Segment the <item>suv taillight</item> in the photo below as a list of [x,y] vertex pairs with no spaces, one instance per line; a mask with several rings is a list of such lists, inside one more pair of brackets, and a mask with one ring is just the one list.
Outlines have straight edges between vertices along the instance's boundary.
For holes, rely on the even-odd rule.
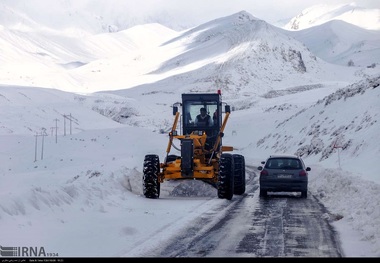
[[299,176],[307,176],[307,174],[305,170],[301,170],[299,173]]
[[268,171],[264,170],[263,170],[260,172],[260,176],[267,176],[268,175]]

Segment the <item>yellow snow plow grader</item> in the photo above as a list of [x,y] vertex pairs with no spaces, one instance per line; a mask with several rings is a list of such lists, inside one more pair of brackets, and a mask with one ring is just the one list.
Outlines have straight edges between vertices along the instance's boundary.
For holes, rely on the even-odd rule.
[[[173,108],[174,122],[169,135],[169,139],[164,162],[160,163],[159,156],[155,154],[149,154],[145,156],[143,166],[143,193],[146,198],[159,198],[160,194],[160,184],[167,180],[201,180],[214,186],[217,190],[217,194],[219,198],[231,200],[234,194],[241,195],[245,192],[245,157],[239,154],[225,153],[233,151],[233,147],[221,145],[224,132],[230,113],[230,105],[224,105],[224,112],[222,107],[221,92],[216,93],[202,93],[182,94],[182,103],[174,103]],[[177,154],[170,153],[174,148],[177,152]],[[180,114],[179,107],[182,107],[182,115]]]

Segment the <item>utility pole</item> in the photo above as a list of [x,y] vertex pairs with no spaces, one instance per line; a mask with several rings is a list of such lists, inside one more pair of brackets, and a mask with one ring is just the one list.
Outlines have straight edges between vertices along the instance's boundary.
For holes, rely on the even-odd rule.
[[69,116],[70,122],[70,135],[72,135],[72,119],[71,112]]
[[45,128],[42,128],[42,132],[39,134],[40,133],[36,133],[35,138],[35,163],[37,160],[37,146],[38,136],[42,136],[41,154],[41,161],[43,158],[44,142],[44,137],[48,135]]
[[66,120],[67,118],[70,122],[70,136],[72,133],[72,124],[73,120],[77,125],[79,123],[77,122],[78,120],[74,118],[71,114],[71,113],[68,115],[63,114],[65,115],[63,115],[64,119],[64,136],[66,136]]
[[341,169],[340,156],[340,148],[342,148],[342,146],[339,146],[337,143],[338,139],[338,137],[334,143],[333,148],[334,149],[338,149],[338,159],[339,169]]
[[35,138],[35,160],[34,160],[36,163],[37,159],[37,143],[38,133],[36,133]]
[[64,119],[64,136],[66,136],[66,115],[63,115]]
[[51,132],[52,134],[50,135],[53,135],[53,130],[55,130],[55,141],[57,144],[57,133],[58,127],[57,122],[60,121],[56,118],[55,120],[54,118],[55,123],[55,127],[51,127]]
[[42,128],[41,136],[42,136],[41,152],[41,160],[43,160],[43,156],[44,144],[44,137],[47,136],[46,131],[46,129],[44,128]]

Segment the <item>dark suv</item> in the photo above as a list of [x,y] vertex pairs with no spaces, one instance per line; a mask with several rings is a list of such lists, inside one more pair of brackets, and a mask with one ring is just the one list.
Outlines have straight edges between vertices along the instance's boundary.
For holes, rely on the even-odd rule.
[[306,167],[301,157],[293,155],[271,155],[266,161],[260,162],[264,165],[257,168],[260,170],[260,196],[267,196],[267,192],[301,192],[301,197],[307,198],[308,184],[308,173],[311,169],[310,167]]

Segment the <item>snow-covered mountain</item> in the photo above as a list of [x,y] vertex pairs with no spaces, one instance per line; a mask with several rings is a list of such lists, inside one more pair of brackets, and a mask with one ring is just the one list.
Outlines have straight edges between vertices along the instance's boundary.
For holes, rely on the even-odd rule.
[[[76,37],[49,31],[27,32],[5,28],[0,31],[2,47],[6,52],[0,68],[6,73],[0,76],[1,83],[49,87],[68,91],[85,92],[124,89],[158,81],[180,74],[190,80],[192,74],[197,76],[199,82],[217,84],[224,87],[235,86],[244,92],[257,93],[256,87],[267,89],[277,85],[288,86],[287,81],[292,79],[293,72],[306,83],[317,82],[311,74],[316,74],[326,79],[334,80],[330,73],[336,70],[324,69],[335,66],[324,63],[300,43],[289,37],[281,30],[243,11],[225,18],[213,21],[186,31],[176,32],[156,24],[135,27],[115,33],[81,37]],[[213,68],[214,74],[202,77],[204,67]],[[125,78],[115,74],[114,66],[126,72]],[[238,79],[233,79],[234,74],[224,74],[232,70],[238,73]],[[201,53],[205,52],[206,47],[210,53],[204,58]],[[58,80],[52,72],[60,72]],[[237,67],[231,61],[240,61]],[[140,32],[140,39],[136,36],[136,32]],[[224,28],[223,20],[229,26]],[[194,41],[191,45],[182,45]],[[29,65],[34,65],[31,72]]]
[[[270,90],[289,86],[296,75],[300,83],[319,83],[321,78],[333,80],[340,79],[333,75],[329,74],[334,68],[340,68],[320,60],[301,43],[289,37],[281,30],[265,22],[254,17],[247,12],[243,11],[233,15],[212,21],[186,31],[182,32],[176,37],[164,43],[157,49],[157,53],[171,54],[158,63],[158,67],[147,74],[151,76],[162,75],[166,77],[158,82],[149,83],[145,82],[131,89],[122,89],[116,94],[141,94],[160,86],[159,90],[166,92],[171,92],[173,88],[169,84],[175,79],[181,79],[181,87],[176,88],[184,92],[200,90],[213,90],[217,87],[222,89],[227,99],[234,99],[241,98],[242,93],[249,101],[255,100],[255,96],[260,95]],[[241,103],[242,108],[247,107]],[[352,70],[346,67],[348,71]]]
[[37,27],[41,29],[49,29],[67,33],[73,35],[79,35],[109,33],[121,31],[137,25],[154,23],[158,23],[174,30],[182,30],[195,25],[194,23],[190,23],[174,19],[172,14],[164,9],[156,10],[154,6],[157,2],[149,0],[142,4],[145,8],[140,8],[138,3],[134,1],[114,0],[82,0],[78,1],[62,0],[33,0],[33,4],[20,0],[2,0],[0,4],[0,25],[6,26],[7,28],[23,30],[32,30]]
[[[244,11],[211,21],[185,31],[176,32],[158,24],[139,26],[115,33],[101,34],[78,39],[67,36],[58,36],[45,31],[41,35],[11,30],[4,28],[1,33],[4,37],[3,45],[9,52],[5,53],[2,68],[6,73],[1,81],[5,84],[46,87],[74,93],[73,95],[61,95],[65,102],[56,103],[64,105],[68,100],[77,106],[71,106],[71,111],[80,106],[99,113],[119,123],[147,128],[157,131],[169,129],[171,122],[171,105],[177,101],[181,92],[211,92],[220,89],[226,102],[232,105],[236,112],[243,112],[255,109],[264,101],[270,102],[273,97],[279,96],[285,98],[284,103],[265,106],[265,110],[280,107],[288,115],[295,114],[308,105],[338,90],[376,75],[379,71],[378,62],[373,61],[375,67],[357,66],[350,67],[330,64],[314,55],[312,47],[319,47],[324,57],[333,59],[330,45],[312,45],[314,39],[322,39],[327,28],[337,28],[335,45],[350,43],[347,39],[360,37],[375,42],[378,35],[370,31],[359,28],[351,34],[343,34],[339,27],[348,30],[355,26],[335,21],[308,30],[316,30],[308,43],[307,34],[302,31],[290,32],[273,26]],[[16,121],[23,120],[23,129],[9,117],[6,110],[2,111],[2,130],[4,134],[24,133],[29,131],[35,134],[41,128],[50,127],[53,116],[47,112],[64,115],[66,110],[54,106],[50,99],[46,103],[41,101],[41,107],[34,109],[28,107],[28,101],[39,96],[20,92],[18,98],[10,94],[12,89],[3,89],[2,96],[4,102],[3,107],[10,109],[22,105],[26,109]],[[363,60],[372,59],[368,54],[374,54],[367,45],[357,47]],[[35,122],[29,122],[27,116],[34,113],[39,116],[38,126]],[[292,100],[291,94],[299,94],[300,100],[287,105],[288,96]],[[323,140],[323,147],[331,147],[331,136]],[[82,127],[77,129],[94,129],[88,122],[82,122]],[[299,152],[298,148],[283,146],[278,149]],[[306,103],[305,98],[300,95],[314,94],[311,101]],[[296,37],[309,44],[310,48],[295,39]],[[344,53],[344,49],[337,49],[337,53]],[[48,114],[50,118],[45,118],[43,114]],[[157,109],[163,114],[157,115]],[[335,128],[325,127],[329,131]],[[259,136],[257,140],[264,142]],[[277,149],[275,145],[270,149]]]
[[[135,71],[140,72],[145,69],[138,69],[138,62],[144,63],[141,53],[148,49],[155,48],[163,41],[178,33],[159,24],[149,24],[142,26],[136,26],[127,30],[114,33],[79,36],[74,36],[70,34],[65,34],[59,31],[43,30],[22,31],[8,28],[0,28],[0,45],[3,52],[0,56],[2,60],[0,68],[3,73],[0,77],[0,81],[4,84],[49,87],[68,91],[85,92],[91,92],[101,89],[112,89],[119,82],[116,86],[125,86],[125,79],[112,75],[114,71],[106,68],[99,69],[99,65],[108,64],[107,60],[113,61],[114,67],[118,66],[133,75]],[[93,83],[88,83],[83,74],[92,76]],[[103,81],[104,73],[108,74],[108,80]],[[128,86],[136,84],[132,82]],[[120,65],[115,65],[116,61]]]
[[338,20],[332,20],[321,25],[297,31],[287,31],[286,34],[293,37],[306,45],[311,52],[317,56],[328,62],[345,66],[374,67],[380,64],[380,30],[367,30],[346,22]]
[[[118,0],[99,0],[95,2],[91,0],[70,1],[54,0],[48,1],[48,9],[46,5],[46,0],[33,0],[33,4],[28,4],[21,0],[3,0],[0,4],[0,25],[13,29],[26,30],[31,30],[35,27],[59,31],[74,35],[97,34],[122,31],[131,27],[143,24],[158,23],[174,30],[181,31],[199,25],[194,14],[183,9],[180,13],[183,19],[179,19],[175,9],[169,8],[156,8],[157,3],[153,0],[144,0],[141,7],[132,1]],[[288,30],[299,30],[322,24],[332,20],[341,20],[365,29],[376,30],[380,29],[379,8],[370,8],[364,7],[359,3],[353,2],[349,4],[321,4],[309,7],[293,18],[279,16],[278,21],[275,25]],[[245,11],[256,10],[248,5]],[[259,13],[256,17],[265,20]]]
[[[88,92],[107,90],[125,89],[159,81],[174,75],[192,72],[198,76],[202,66],[215,67],[213,76],[205,76],[207,82],[230,83],[244,90],[244,86],[249,82],[252,87],[249,92],[256,88],[251,85],[269,87],[281,82],[282,86],[286,85],[286,79],[293,77],[286,72],[287,68],[273,66],[272,59],[283,57],[289,61],[284,66],[297,67],[297,63],[305,63],[306,73],[301,75],[303,80],[308,83],[316,81],[307,79],[312,70],[319,71],[324,78],[335,70],[327,69],[327,74],[323,72],[327,65],[318,70],[320,62],[314,64],[312,57],[320,58],[328,62],[344,66],[375,67],[379,62],[379,31],[356,28],[352,21],[358,20],[356,15],[349,16],[345,21],[353,23],[345,24],[341,21],[330,21],[355,4],[340,6],[326,6],[322,8],[311,8],[309,13],[322,18],[316,20],[321,25],[295,32],[277,29],[260,19],[251,16],[244,11],[240,12],[241,17],[231,17],[228,32],[218,28],[216,20],[179,33],[157,23],[133,26],[137,23],[120,22],[117,27],[112,23],[101,24],[101,28],[114,28],[111,34],[109,30],[99,29],[97,19],[117,19],[117,8],[130,10],[120,1],[116,1],[114,6],[104,7],[105,3],[100,2],[95,5],[89,1],[72,2],[55,0],[51,11],[55,20],[50,16],[38,15],[45,1],[36,0],[33,5],[26,5],[18,1],[5,0],[0,6],[3,15],[0,19],[0,46],[2,50],[0,69],[3,73],[0,78],[2,84],[49,87],[67,91]],[[209,45],[213,56],[201,62],[188,64],[185,54],[193,55],[194,50],[182,54],[183,50],[174,47],[182,41],[190,41],[200,30],[205,30],[202,35],[205,45]],[[226,45],[237,43],[234,48],[228,51],[229,57],[240,60],[239,67],[232,66],[231,70],[237,71],[240,76],[238,80],[234,80],[226,73],[222,80],[218,76],[225,70],[229,71],[230,63],[217,55],[230,47],[222,48],[212,41],[220,41]],[[117,66],[129,73],[127,78],[122,78],[111,68]],[[357,7],[371,18],[377,9],[365,9]],[[366,19],[360,19],[361,27],[366,28],[368,24],[379,24]],[[284,35],[294,38],[304,44],[311,53],[307,52],[299,43],[285,37]],[[166,71],[165,75],[157,74],[156,69]],[[156,20],[152,18],[146,21],[160,21],[159,14]],[[260,35],[255,32],[266,32],[270,35]],[[171,67],[175,67],[175,71],[161,67]],[[181,40],[180,37],[189,37],[189,40]],[[297,62],[296,57],[301,55],[303,57]],[[196,61],[198,57],[192,57],[191,61]],[[158,59],[157,54],[165,54]],[[251,69],[254,63],[258,68]],[[60,71],[59,77],[53,74]],[[240,44],[239,41],[251,40]],[[93,81],[88,81],[88,74]],[[267,74],[271,75],[268,82]],[[271,79],[279,80],[274,83]],[[165,45],[159,46],[167,41]]]
[[333,20],[339,20],[370,30],[380,30],[380,8],[374,9],[370,9],[359,6],[353,2],[354,3],[339,5],[330,5],[322,4],[313,6],[308,8],[304,10],[298,15],[290,20],[284,27],[284,29],[291,30],[299,30],[308,28],[320,25]]

